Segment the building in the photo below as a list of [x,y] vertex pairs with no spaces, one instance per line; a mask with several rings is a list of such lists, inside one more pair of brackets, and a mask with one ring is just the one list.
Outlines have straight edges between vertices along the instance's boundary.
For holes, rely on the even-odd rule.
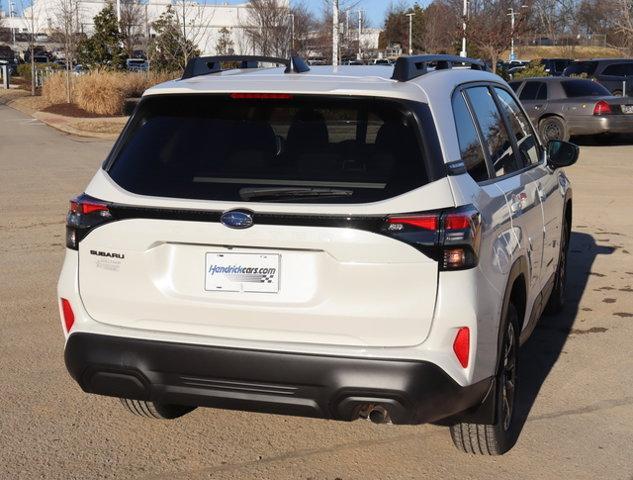
[[[191,40],[205,54],[215,54],[217,42],[223,32],[227,31],[236,53],[253,53],[244,31],[249,24],[250,9],[247,2],[240,4],[216,4],[203,0],[199,2],[183,0],[148,0],[142,3],[121,2],[120,7],[122,14],[125,15],[125,9],[134,9],[134,17],[138,22],[136,29],[140,38],[154,35],[151,25],[171,5],[180,25],[184,25],[187,39]],[[4,16],[1,26],[21,35],[35,33],[37,42],[42,42],[61,27],[57,14],[61,0],[34,0],[33,6],[25,8],[21,16]],[[80,32],[90,35],[94,29],[93,17],[99,13],[106,5],[106,0],[64,0],[72,3],[76,12],[76,24]],[[282,5],[288,8],[289,0],[281,0]],[[287,22],[291,21],[290,14]]]

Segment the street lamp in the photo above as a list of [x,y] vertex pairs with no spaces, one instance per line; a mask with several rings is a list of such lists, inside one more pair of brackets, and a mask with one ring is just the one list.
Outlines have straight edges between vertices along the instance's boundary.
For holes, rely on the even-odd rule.
[[[507,9],[511,12],[507,14],[511,19],[511,48],[510,53],[509,60],[512,61],[516,59],[514,48],[514,36],[515,20],[515,16],[520,15],[520,11],[515,11],[513,7],[509,7],[511,8]],[[521,8],[528,8],[527,5],[522,5]]]
[[409,17],[409,55],[413,55],[412,40],[412,20],[414,15],[415,17],[415,13],[409,13],[405,15]]

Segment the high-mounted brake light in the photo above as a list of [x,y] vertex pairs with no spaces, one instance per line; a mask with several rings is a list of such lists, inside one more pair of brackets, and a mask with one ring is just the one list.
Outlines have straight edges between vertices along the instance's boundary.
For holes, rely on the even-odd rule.
[[460,364],[464,368],[468,368],[469,358],[470,340],[469,327],[461,327],[458,331],[453,344],[453,349],[456,356]]
[[83,194],[70,201],[70,206],[66,221],[66,247],[73,249],[78,249],[78,244],[91,230],[97,226],[112,220],[112,216],[108,204]]
[[228,96],[233,99],[291,99],[294,97],[290,94],[276,93],[249,93],[247,92],[243,93],[232,93]]
[[447,210],[417,214],[397,215],[387,217],[382,228],[384,233],[407,243],[413,246],[438,262],[441,270],[459,270],[471,268],[477,265],[479,253],[481,234],[481,217],[479,213],[472,205]]
[[64,325],[67,333],[69,333],[73,325],[75,320],[73,311],[69,301],[64,298],[60,298],[61,302]]
[[607,102],[603,100],[599,100],[595,105],[593,111],[593,115],[599,115],[612,114],[613,112],[610,105]]

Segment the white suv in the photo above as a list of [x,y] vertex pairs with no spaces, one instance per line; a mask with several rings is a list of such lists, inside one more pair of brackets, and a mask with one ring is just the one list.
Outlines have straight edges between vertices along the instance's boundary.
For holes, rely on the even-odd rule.
[[[572,207],[570,183],[559,168],[576,162],[578,147],[558,140],[543,147],[510,87],[476,60],[438,55],[400,58],[392,70],[382,66],[309,68],[303,61],[256,57],[204,57],[191,60],[182,79],[149,88],[112,151],[82,195],[72,201],[67,219],[67,248],[58,288],[68,370],[85,392],[118,397],[133,412],[150,417],[173,418],[201,406],[347,420],[359,418],[398,424],[437,422],[450,426],[455,445],[470,453],[500,454],[512,447],[517,435],[515,409],[518,345],[528,337],[546,306],[555,311],[562,306]],[[223,62],[241,62],[240,69],[222,70]],[[251,68],[274,62],[283,67]]]

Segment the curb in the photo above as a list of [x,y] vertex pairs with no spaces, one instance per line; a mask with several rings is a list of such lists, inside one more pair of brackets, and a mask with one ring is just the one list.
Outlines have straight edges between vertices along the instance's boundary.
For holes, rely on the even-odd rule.
[[[45,124],[62,132],[69,134],[86,138],[92,138],[108,140],[116,140],[119,136],[119,134],[104,133],[87,131],[78,129],[68,124],[67,117],[51,113],[38,111],[30,115]],[[78,119],[73,117],[74,121]]]

